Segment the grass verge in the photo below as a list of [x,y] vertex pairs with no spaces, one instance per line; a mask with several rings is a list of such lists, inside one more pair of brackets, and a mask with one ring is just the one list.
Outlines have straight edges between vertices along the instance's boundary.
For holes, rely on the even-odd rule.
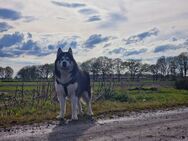
[[[99,117],[104,114],[109,115],[111,115],[117,112],[134,111],[150,109],[149,110],[166,108],[180,106],[188,106],[188,91],[186,90],[179,90],[172,88],[163,88],[156,91],[148,91],[146,92],[142,90],[125,91],[124,89],[116,89],[116,93],[119,95],[126,93],[126,96],[128,96],[128,98],[127,102],[123,102],[112,100],[104,100],[93,103],[93,107],[94,117]],[[38,122],[42,122],[50,120],[56,120],[56,117],[59,111],[59,107],[58,103],[52,103],[48,101],[44,101],[46,102],[41,102],[40,104],[32,106],[28,103],[26,106],[22,107],[13,107],[7,111],[8,110],[1,109],[0,114],[0,127],[5,127],[14,125],[19,124],[30,124]],[[68,101],[67,103],[67,111],[66,118],[70,118],[70,105]],[[84,105],[84,110],[86,110],[86,108]]]

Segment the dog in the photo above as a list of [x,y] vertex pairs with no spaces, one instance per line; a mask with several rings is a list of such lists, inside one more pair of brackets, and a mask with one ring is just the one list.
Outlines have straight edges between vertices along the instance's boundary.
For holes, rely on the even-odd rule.
[[91,88],[90,83],[90,77],[88,72],[84,71],[81,70],[78,66],[78,65],[73,56],[72,50],[73,49],[69,48],[68,52],[63,52],[60,47],[57,52],[57,56],[55,62],[55,88],[60,106],[60,114],[56,118],[63,119],[66,112],[66,99],[70,97],[71,102],[72,116],[72,120],[78,120],[78,114],[83,114],[82,108],[81,99],[87,104],[87,114],[91,116],[93,115],[91,104],[92,100]]

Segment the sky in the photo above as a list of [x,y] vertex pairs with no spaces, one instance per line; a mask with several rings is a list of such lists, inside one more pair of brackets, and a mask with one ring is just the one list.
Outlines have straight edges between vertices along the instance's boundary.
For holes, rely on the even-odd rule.
[[184,52],[188,51],[188,0],[102,0],[26,0],[0,0],[0,66],[5,67],[10,66],[17,72],[21,67],[29,65],[39,65],[47,63],[53,63],[56,58],[56,54],[59,47],[66,51],[67,51],[70,46],[73,50],[74,57],[79,63],[95,57],[104,56],[115,58],[119,57],[123,60],[132,59],[140,59],[144,62],[153,64],[161,56],[174,56]]

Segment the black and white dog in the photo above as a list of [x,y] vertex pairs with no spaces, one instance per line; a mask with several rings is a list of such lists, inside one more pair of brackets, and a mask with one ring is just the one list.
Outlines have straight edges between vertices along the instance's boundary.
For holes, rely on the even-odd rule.
[[71,47],[68,51],[69,52],[64,52],[59,48],[57,53],[57,57],[55,61],[55,87],[57,95],[60,105],[60,113],[58,117],[56,118],[64,118],[64,115],[66,111],[66,97],[70,98],[71,100],[72,113],[72,117],[73,121],[78,119],[78,114],[82,114],[82,112],[81,97],[86,104],[87,104],[88,108],[88,113],[89,115],[93,115],[93,114],[91,106],[91,102],[92,94],[91,96],[90,78],[89,73],[84,71],[80,70],[73,56]]

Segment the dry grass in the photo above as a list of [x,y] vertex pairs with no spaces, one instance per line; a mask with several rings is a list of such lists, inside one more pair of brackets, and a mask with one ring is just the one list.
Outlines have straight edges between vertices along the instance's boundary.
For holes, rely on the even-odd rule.
[[[108,116],[117,112],[133,111],[149,109],[158,109],[179,106],[188,106],[188,91],[186,90],[179,90],[172,88],[161,88],[155,91],[133,90],[129,90],[122,88],[117,88],[119,87],[115,88],[115,94],[128,96],[128,98],[126,102],[122,102],[115,100],[100,100],[93,103],[93,105],[94,117],[97,118],[104,114]],[[24,97],[24,103],[23,105],[17,104],[17,105],[6,108],[2,108],[1,105],[0,106],[1,107],[0,112],[0,127],[4,127],[11,126],[17,124],[29,124],[37,122],[42,122],[52,120],[56,120],[56,117],[59,111],[59,105],[57,102],[53,102],[52,97],[49,98],[44,100],[45,99],[39,99],[38,102],[33,103],[29,100],[33,97],[30,95],[28,95]],[[67,102],[67,111],[66,118],[70,118],[70,114],[71,108],[69,102]],[[4,102],[0,100],[0,105]],[[84,105],[84,110],[86,110],[86,108]]]

